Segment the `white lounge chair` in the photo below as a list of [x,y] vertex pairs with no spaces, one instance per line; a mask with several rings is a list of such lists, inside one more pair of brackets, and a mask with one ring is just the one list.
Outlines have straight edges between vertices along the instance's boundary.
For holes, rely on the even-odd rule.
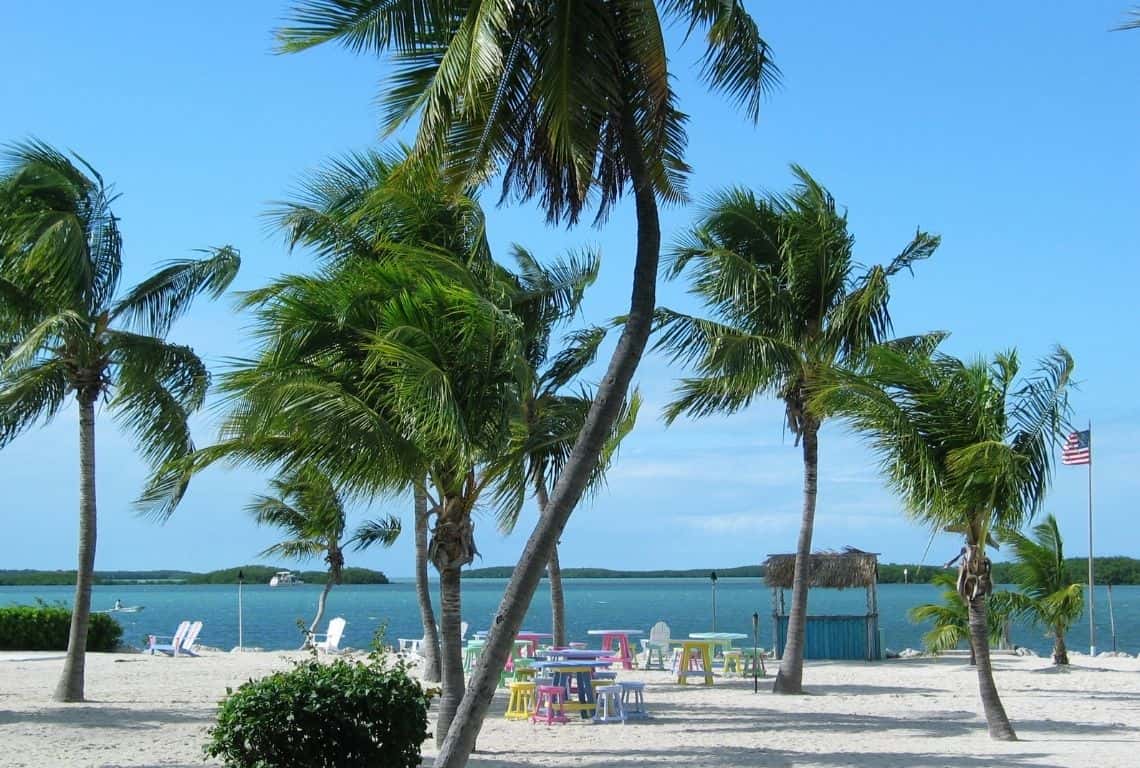
[[169,656],[178,656],[182,655],[197,656],[193,649],[203,625],[202,621],[191,622],[187,620],[180,623],[174,635],[169,637],[170,643],[160,643],[159,640],[166,639],[166,636],[148,635],[148,650],[153,656],[156,651]]
[[314,647],[319,651],[323,651],[329,653],[339,653],[339,643],[342,637],[347,621],[342,617],[335,617],[329,621],[328,628],[326,633],[314,633],[311,639]]
[[[659,621],[651,629],[648,638],[640,641],[646,657],[643,669],[650,669],[665,670],[665,656],[670,650],[671,629],[665,621]],[[656,662],[653,661],[656,655]]]

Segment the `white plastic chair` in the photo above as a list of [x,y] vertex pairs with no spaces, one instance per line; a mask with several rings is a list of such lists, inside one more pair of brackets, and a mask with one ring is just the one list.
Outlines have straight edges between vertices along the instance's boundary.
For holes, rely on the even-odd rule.
[[[665,670],[665,658],[670,649],[671,629],[665,621],[659,621],[651,628],[648,639],[641,639],[642,649],[646,656],[644,669],[650,669]],[[653,661],[656,654],[656,663]]]
[[323,651],[327,653],[335,653],[339,652],[339,643],[342,637],[347,621],[342,617],[335,617],[329,621],[328,628],[326,633],[314,633],[312,638],[314,647],[319,651]]

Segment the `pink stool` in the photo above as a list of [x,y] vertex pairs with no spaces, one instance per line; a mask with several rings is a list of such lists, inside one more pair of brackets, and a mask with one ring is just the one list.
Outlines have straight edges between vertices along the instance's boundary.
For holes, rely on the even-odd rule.
[[541,721],[545,717],[546,722],[549,726],[556,722],[565,724],[569,722],[564,710],[566,691],[562,686],[554,685],[544,685],[536,687],[535,710],[531,717],[532,723]]

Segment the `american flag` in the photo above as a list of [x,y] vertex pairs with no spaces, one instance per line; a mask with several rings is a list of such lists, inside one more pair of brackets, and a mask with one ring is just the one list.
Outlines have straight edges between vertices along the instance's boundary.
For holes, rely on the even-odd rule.
[[1091,463],[1091,430],[1073,431],[1068,437],[1062,449],[1062,464],[1067,465],[1083,465]]

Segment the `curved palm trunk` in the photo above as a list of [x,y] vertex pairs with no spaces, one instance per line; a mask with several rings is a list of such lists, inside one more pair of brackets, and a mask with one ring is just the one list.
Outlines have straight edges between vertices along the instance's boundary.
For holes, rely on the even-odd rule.
[[622,124],[622,148],[631,176],[637,215],[637,247],[629,314],[606,372],[599,385],[585,423],[543,513],[527,543],[496,612],[481,662],[471,681],[435,763],[435,768],[462,768],[466,765],[497,685],[498,675],[507,659],[513,639],[518,632],[542,574],[569,517],[582,494],[614,424],[649,337],[654,312],[660,247],[660,227],[657,205],[637,128],[627,105]]
[[797,545],[788,628],[779,670],[773,685],[773,693],[802,694],[802,682],[804,651],[810,560],[817,492],[818,448],[818,423],[810,417],[805,416],[802,437],[802,446],[804,470],[804,493],[802,519]]
[[1070,664],[1067,652],[1067,648],[1065,638],[1065,631],[1063,626],[1054,627],[1054,644],[1052,657],[1054,665],[1065,666]]
[[985,596],[980,595],[968,600],[970,637],[972,649],[974,653],[979,684],[979,690],[990,736],[995,739],[1013,741],[1017,739],[1000,699],[993,676],[990,658]]
[[461,617],[461,567],[471,562],[474,556],[473,529],[470,518],[461,500],[456,497],[446,497],[438,516],[428,554],[440,575],[440,652],[442,687],[435,738],[438,746],[443,743],[464,694],[464,676],[462,662]]
[[415,573],[416,577],[416,590],[422,624],[424,628],[424,640],[420,648],[425,660],[423,677],[426,682],[439,682],[441,678],[439,637],[430,592],[428,577],[428,557],[427,553],[428,525],[427,494],[422,488],[417,487],[414,492]]
[[334,577],[330,572],[322,591],[319,595],[316,614],[311,624],[302,649],[311,647],[313,642],[313,635],[317,632],[326,609],[327,597],[335,583]]
[[[565,626],[565,604],[557,542],[552,549],[547,568],[549,583],[552,620],[552,644],[556,647],[566,647],[567,641]],[[539,506],[540,518],[545,511],[549,500],[544,481],[540,480],[536,487],[536,494]]]
[[79,702],[84,700],[85,661],[96,548],[97,517],[95,480],[94,406],[96,395],[81,393],[78,397],[79,404],[80,460],[80,510],[77,579],[70,627],[67,653],[62,674],[53,695],[54,700],[62,702]]

